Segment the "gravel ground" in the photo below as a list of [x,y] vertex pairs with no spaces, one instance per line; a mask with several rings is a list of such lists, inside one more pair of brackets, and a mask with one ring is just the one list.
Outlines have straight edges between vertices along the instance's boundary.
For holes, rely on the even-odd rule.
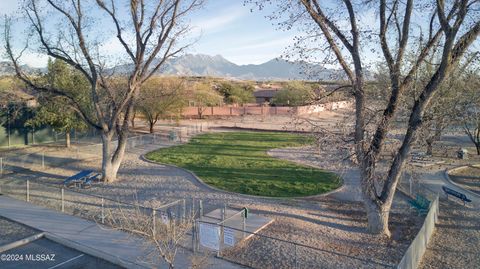
[[39,231],[18,223],[12,221],[2,217],[0,217],[0,246],[1,246],[20,240],[39,233]]
[[[224,254],[226,258],[259,268],[292,268],[296,262],[298,268],[386,268],[393,267],[397,264],[419,228],[422,220],[410,207],[401,193],[395,196],[390,222],[393,239],[387,240],[367,234],[365,213],[362,204],[358,202],[358,180],[354,170],[336,166],[325,160],[330,153],[317,155],[309,148],[272,150],[270,155],[316,166],[339,173],[345,180],[345,187],[329,196],[298,199],[268,199],[244,196],[215,191],[201,184],[187,172],[168,166],[143,161],[140,156],[161,146],[170,146],[166,143],[162,145],[152,145],[134,148],[128,152],[119,174],[119,181],[113,184],[97,184],[92,188],[81,192],[99,195],[126,202],[137,202],[146,206],[156,206],[179,199],[202,199],[206,213],[227,203],[231,207],[240,208],[247,207],[254,213],[274,218],[275,222],[260,232],[260,234],[280,239],[278,240],[260,236],[255,236]],[[90,159],[80,162],[68,162],[60,167],[34,172],[25,171],[17,173],[14,179],[3,179],[10,185],[10,191],[16,191],[20,198],[24,198],[23,183],[17,179],[30,179],[34,182],[47,183],[61,185],[62,179],[85,169],[96,169],[100,166],[99,159]],[[85,217],[98,217],[100,199],[66,192],[66,211]],[[35,202],[59,209],[60,192],[52,195],[52,189],[33,184],[31,188],[31,199]],[[267,129],[288,124],[286,118],[277,123],[268,122]],[[246,127],[263,127],[258,124],[252,126],[248,119],[243,119]],[[295,247],[291,242],[296,242],[308,247],[299,246]],[[217,125],[223,126],[221,122]]]
[[444,268],[453,269],[476,268],[480,268],[480,213],[477,207],[466,207],[456,201],[448,201],[443,197],[440,201],[440,207],[439,222],[436,227],[434,235],[427,248],[427,251],[419,268],[431,269]]

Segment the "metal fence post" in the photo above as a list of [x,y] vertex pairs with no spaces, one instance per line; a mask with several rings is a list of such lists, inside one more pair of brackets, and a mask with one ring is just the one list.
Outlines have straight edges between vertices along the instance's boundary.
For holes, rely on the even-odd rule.
[[192,211],[191,213],[195,219],[196,216],[195,207],[195,198],[192,198],[192,205],[191,209]]
[[156,210],[154,209],[152,209],[152,226],[153,234],[155,237],[156,231]]
[[203,217],[203,203],[201,199],[199,202],[199,203],[200,218]]
[[242,227],[243,233],[243,238],[247,237],[246,236],[246,232],[245,234],[246,228],[246,220],[245,215],[246,213],[244,208],[244,211],[242,215],[243,219],[243,223]]
[[223,244],[224,238],[224,223],[226,212],[226,207],[225,204],[223,209],[221,209],[221,219],[222,221],[220,226],[220,230],[219,245],[218,243],[219,248],[217,254],[218,257],[221,257],[221,252]]
[[29,180],[27,180],[26,183],[26,201],[29,202]]
[[0,158],[0,176],[3,176],[3,158]]
[[412,191],[413,189],[412,178],[410,175],[409,180],[409,187],[410,195],[413,195]]
[[196,222],[195,220],[192,224],[192,245],[194,255],[196,252],[196,241],[195,239],[196,235],[196,230],[195,225],[196,227]]
[[298,261],[297,263],[298,260],[297,255],[297,244],[294,244],[295,257],[294,262],[294,267],[295,269],[298,268],[297,265]]
[[103,225],[104,223],[105,218],[104,209],[104,199],[102,196],[101,201],[101,219]]
[[42,170],[45,166],[45,151],[42,151],[42,159],[41,157],[42,163]]
[[182,217],[184,221],[186,218],[186,201],[184,198],[182,201]]
[[62,212],[66,211],[64,209],[64,189],[62,186],[61,191],[61,212]]

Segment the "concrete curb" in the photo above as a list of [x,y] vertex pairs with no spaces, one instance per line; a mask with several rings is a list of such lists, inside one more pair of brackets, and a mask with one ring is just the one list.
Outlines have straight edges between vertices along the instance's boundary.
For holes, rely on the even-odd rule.
[[41,232],[43,233],[36,234],[26,238],[1,246],[0,247],[0,253],[19,247],[30,243],[44,237],[45,235],[45,233]]
[[[251,195],[233,192],[228,191],[217,188],[209,185],[199,178],[195,173],[191,171],[174,165],[157,162],[150,160],[145,157],[146,153],[140,156],[140,159],[146,162],[159,165],[163,165],[167,167],[178,169],[187,173],[191,175],[199,184],[208,189],[212,191],[224,193],[225,194],[234,195],[246,198],[254,199],[279,200],[284,200],[307,199],[323,197],[339,191],[344,187],[343,180],[341,177],[342,185],[338,188],[328,192],[320,194],[308,196],[292,197],[277,197],[261,196]],[[319,168],[314,166],[308,165],[304,165],[308,166],[319,169]]]
[[[480,199],[480,195],[468,189],[467,189],[460,184],[455,182],[450,178],[449,173],[458,170],[465,168],[472,165],[463,165],[461,166],[455,167],[450,169],[446,169],[444,172],[444,176],[448,183],[449,183],[461,189],[470,195],[477,198],[478,199]],[[476,165],[478,165],[477,163]]]
[[103,252],[92,248],[88,246],[63,238],[51,233],[44,233],[45,238],[60,244],[67,247],[77,250],[84,253],[104,260],[117,265],[121,266],[125,268],[139,269],[143,269],[148,268],[139,264],[123,260],[121,258],[108,253]]

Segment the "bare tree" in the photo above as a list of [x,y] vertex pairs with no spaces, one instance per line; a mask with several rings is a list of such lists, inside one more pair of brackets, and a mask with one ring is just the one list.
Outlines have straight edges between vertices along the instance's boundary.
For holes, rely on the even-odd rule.
[[[479,67],[480,61],[477,57],[477,62],[475,68],[464,73],[459,79],[457,86],[462,88],[462,95],[457,99],[456,114],[458,122],[462,125],[463,130],[475,147],[478,155],[480,155],[480,65]],[[476,56],[479,56],[477,52]]]
[[[463,62],[456,68],[451,73],[445,80],[439,88],[435,98],[425,112],[423,119],[423,125],[418,134],[418,142],[421,146],[425,146],[427,155],[432,155],[434,143],[440,140],[442,135],[447,128],[453,128],[458,126],[458,117],[465,109],[465,105],[459,100],[467,100],[464,98],[473,97],[469,93],[476,80],[472,74],[473,61],[479,56],[477,52],[467,56]],[[433,60],[428,62],[417,73],[416,77],[411,89],[412,95],[415,96],[417,88],[423,88],[435,68],[432,66]],[[416,96],[413,101],[417,98]]]
[[[367,214],[369,231],[375,234],[390,236],[388,221],[394,194],[413,143],[424,122],[424,114],[445,78],[459,62],[480,33],[479,0],[430,1],[400,0],[358,1],[344,0],[337,3],[315,0],[287,0],[278,2],[279,12],[272,17],[279,18],[281,14],[287,12],[290,16],[280,25],[290,27],[300,22],[304,28],[310,29],[306,38],[310,38],[310,43],[319,47],[315,49],[305,50],[299,56],[304,56],[313,51],[326,53],[327,63],[336,63],[342,68],[353,88],[352,92],[355,100],[355,124],[353,137],[355,146],[355,153],[360,169],[363,201]],[[388,170],[385,176],[377,172],[380,156],[405,90],[411,86],[416,71],[434,51],[438,47],[441,56],[432,74],[423,88],[419,90],[418,96],[409,112],[408,122],[401,144],[388,165]],[[368,94],[365,88],[365,68],[368,62],[363,55],[365,46],[379,47],[380,55],[388,70],[388,99],[384,107],[374,112],[367,106]],[[407,64],[405,55],[414,41],[420,41],[421,47],[412,64]],[[362,12],[373,11],[378,27],[371,27],[371,23],[361,23]],[[253,1],[262,7],[267,1]],[[321,40],[325,41],[325,47],[320,45]],[[419,16],[420,12],[429,16]]]
[[[186,15],[201,5],[202,0],[182,0],[150,1],[138,0],[110,1],[98,0],[90,2],[79,0],[66,1],[52,0],[28,0],[23,7],[23,11],[31,26],[38,45],[37,49],[50,57],[61,60],[82,73],[90,84],[90,99],[87,106],[83,106],[76,96],[63,89],[40,84],[31,76],[24,72],[19,63],[22,53],[15,55],[12,47],[10,22],[7,21],[5,29],[6,51],[15,68],[17,76],[31,89],[36,92],[46,92],[67,98],[74,109],[90,126],[100,130],[103,143],[102,156],[102,170],[104,180],[108,182],[115,181],[124,156],[129,130],[129,123],[133,115],[133,105],[144,83],[160,69],[168,59],[180,53],[189,45],[179,44],[190,28],[182,23]],[[120,77],[112,76],[112,69],[108,67],[108,55],[103,55],[100,47],[103,43],[96,38],[106,26],[99,23],[110,23],[109,28],[114,29],[116,40],[124,50],[127,60],[124,76]],[[119,143],[112,143],[115,139]],[[96,13],[100,18],[94,17]]]
[[[187,234],[192,231],[195,220],[195,215],[191,212],[183,217],[156,211],[156,217],[152,217],[151,210],[140,206],[136,201],[137,206],[132,208],[125,208],[120,203],[106,212],[105,221],[106,225],[115,229],[128,232],[146,239],[145,250],[150,253],[143,262],[149,263],[154,267],[158,267],[158,263],[162,261],[166,263],[170,269],[175,268],[175,262],[180,249],[185,248],[187,243],[189,242]],[[204,254],[200,254],[188,253],[186,257],[190,259],[190,268],[194,269],[198,268],[202,268],[208,264],[208,256]],[[143,259],[145,257],[138,257]]]

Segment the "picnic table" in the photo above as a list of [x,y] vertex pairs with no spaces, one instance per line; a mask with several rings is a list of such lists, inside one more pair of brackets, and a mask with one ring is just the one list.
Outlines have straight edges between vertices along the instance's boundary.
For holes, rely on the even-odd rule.
[[65,187],[88,188],[90,188],[93,182],[97,180],[99,180],[100,174],[95,172],[91,170],[84,170],[72,176],[65,179],[63,183]]

